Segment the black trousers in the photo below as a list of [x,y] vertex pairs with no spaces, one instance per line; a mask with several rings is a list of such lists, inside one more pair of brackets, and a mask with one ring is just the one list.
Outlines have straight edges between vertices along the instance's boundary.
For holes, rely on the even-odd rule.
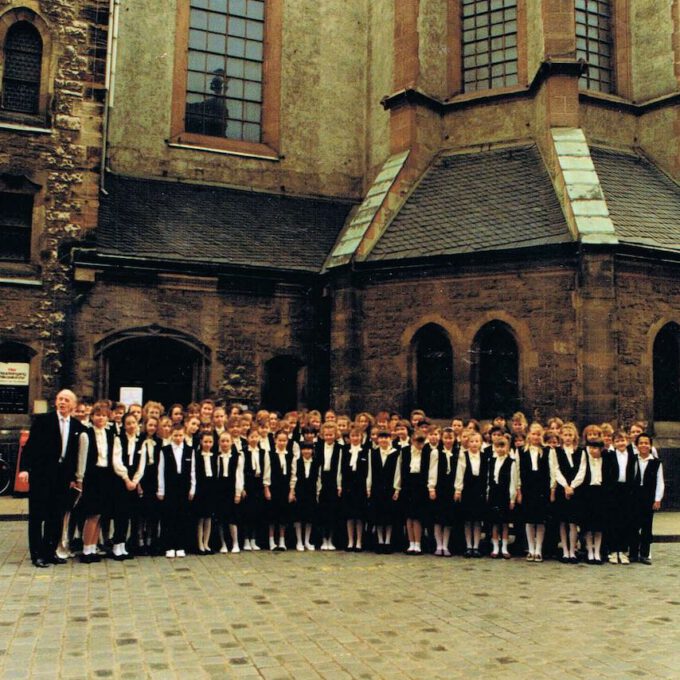
[[626,484],[617,482],[612,487],[610,493],[609,521],[608,522],[606,538],[607,547],[610,552],[625,552],[629,550],[631,539],[632,507],[633,499],[630,487]]
[[42,499],[29,495],[28,535],[30,556],[32,561],[39,559],[50,560],[55,556],[57,546],[61,535],[64,512],[58,508]]
[[183,498],[175,496],[167,497],[161,502],[162,508],[162,540],[165,550],[186,550],[190,543],[190,535],[192,515],[188,498]]
[[653,511],[651,504],[643,504],[638,502],[635,509],[633,521],[633,529],[631,539],[630,556],[635,559],[649,556],[652,539]]

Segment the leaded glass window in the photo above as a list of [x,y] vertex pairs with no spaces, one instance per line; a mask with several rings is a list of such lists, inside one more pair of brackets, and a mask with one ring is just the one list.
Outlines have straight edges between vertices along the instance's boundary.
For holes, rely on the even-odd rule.
[[516,85],[518,81],[517,12],[517,0],[463,0],[462,8],[463,14],[462,36],[463,58],[463,85],[465,91],[474,91]]
[[265,0],[191,0],[185,118],[185,131],[259,143],[262,137],[263,69]]
[[613,60],[611,22],[611,8],[609,0],[576,0],[576,38],[577,58],[583,58],[588,64],[587,73],[581,76],[579,84],[582,89],[588,89],[608,93],[613,92]]
[[4,65],[2,85],[2,106],[4,110],[28,114],[36,114],[39,110],[41,68],[42,60],[42,40],[36,28],[28,22],[20,21],[11,26],[7,33],[4,48]]

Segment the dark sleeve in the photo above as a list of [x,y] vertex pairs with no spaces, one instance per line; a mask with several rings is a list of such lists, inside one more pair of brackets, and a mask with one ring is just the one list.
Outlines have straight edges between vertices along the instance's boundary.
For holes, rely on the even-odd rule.
[[20,466],[20,471],[25,471],[30,473],[35,460],[36,452],[44,445],[45,427],[46,424],[44,416],[37,416],[32,425],[30,430],[29,437],[22,451]]

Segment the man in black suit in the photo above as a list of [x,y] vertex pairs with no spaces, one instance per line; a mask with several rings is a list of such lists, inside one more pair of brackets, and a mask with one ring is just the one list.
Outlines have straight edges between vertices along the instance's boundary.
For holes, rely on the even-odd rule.
[[79,458],[80,436],[84,429],[81,423],[71,416],[77,401],[74,393],[69,390],[61,390],[55,399],[56,412],[39,415],[35,418],[21,458],[20,481],[29,482],[29,508],[28,531],[30,556],[34,566],[42,568],[52,564],[65,563],[64,559],[57,557],[56,549],[61,533],[64,513],[69,507],[72,489],[81,490],[82,486],[78,462]]

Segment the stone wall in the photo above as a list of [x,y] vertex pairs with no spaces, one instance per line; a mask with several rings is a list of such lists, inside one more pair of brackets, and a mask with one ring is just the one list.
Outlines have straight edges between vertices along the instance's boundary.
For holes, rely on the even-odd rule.
[[341,12],[329,4],[307,1],[282,4],[280,123],[280,159],[276,161],[188,149],[170,148],[166,143],[170,135],[176,41],[177,1],[164,2],[160,11],[157,3],[137,3],[121,13],[117,69],[116,102],[112,115],[110,157],[111,168],[115,173],[154,177],[172,177],[209,183],[220,183],[275,191],[348,197],[361,196],[365,161],[367,18],[364,0],[345,1]]
[[[68,260],[69,245],[97,224],[99,171],[103,104],[103,69],[101,47],[106,45],[108,2],[92,0],[44,0],[40,2],[25,0],[21,2],[0,2],[0,16],[25,7],[38,15],[37,21],[44,22],[49,40],[44,58],[48,61],[50,77],[47,85],[50,101],[46,117],[32,127],[43,127],[44,131],[16,130],[18,120],[9,112],[0,112],[0,173],[25,176],[39,187],[34,204],[31,258],[29,263],[0,263],[3,278],[9,282],[0,285],[3,303],[0,307],[0,341],[17,341],[29,345],[37,354],[31,366],[30,409],[34,399],[51,399],[62,384],[68,383],[70,378],[67,367],[69,352],[69,311],[72,298]],[[12,422],[26,422],[25,418],[14,418]]]
[[[347,303],[335,305],[337,317],[332,318],[333,385],[342,384],[348,389],[359,387],[362,393],[349,395],[334,390],[332,400],[339,407],[351,402],[356,409],[376,410],[386,408],[403,411],[414,406],[408,386],[411,342],[416,332],[427,323],[436,323],[446,331],[452,343],[454,367],[454,411],[471,416],[470,355],[475,335],[484,324],[494,320],[506,322],[515,335],[520,355],[520,387],[522,403],[528,412],[557,413],[570,418],[575,416],[577,399],[576,370],[575,312],[573,303],[574,273],[569,266],[549,267],[528,263],[524,265],[493,268],[455,267],[447,272],[431,272],[424,267],[418,276],[374,275],[363,282],[356,302],[355,331],[360,346],[350,364],[348,353],[336,353],[336,349],[349,344],[339,337],[348,333],[341,315],[346,313]],[[345,290],[336,295],[345,299],[348,294]]]
[[[259,405],[266,361],[276,356],[287,355],[296,357],[306,366],[316,367],[314,291],[305,286],[276,283],[257,285],[218,280],[213,278],[162,276],[154,280],[123,281],[107,276],[100,276],[94,286],[81,288],[74,317],[75,339],[75,383],[86,395],[110,396],[99,392],[99,367],[95,357],[95,346],[109,336],[135,327],[155,325],[190,335],[208,347],[212,356],[207,392],[217,397],[248,404],[252,409]],[[305,386],[310,399],[318,399],[316,380],[319,372],[310,372],[310,383]],[[139,366],[141,374],[145,366]]]

